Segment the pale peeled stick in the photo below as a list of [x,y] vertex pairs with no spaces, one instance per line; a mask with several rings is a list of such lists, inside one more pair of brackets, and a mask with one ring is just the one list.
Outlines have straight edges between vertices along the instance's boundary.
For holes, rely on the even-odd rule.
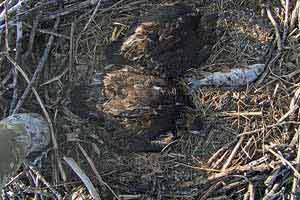
[[24,161],[33,153],[43,152],[46,148],[50,142],[50,133],[49,129],[48,124],[41,115],[32,113],[24,113],[22,114],[15,114],[8,117],[0,121],[0,187],[0,191],[4,186],[10,176],[14,175]]
[[253,82],[261,75],[265,68],[265,64],[252,64],[254,65],[244,66],[240,68],[234,68],[232,69],[228,72],[216,72],[212,73],[201,79],[190,79],[188,80],[188,84],[191,89],[193,91],[202,87],[208,86],[225,87],[229,87],[236,88],[244,86]]

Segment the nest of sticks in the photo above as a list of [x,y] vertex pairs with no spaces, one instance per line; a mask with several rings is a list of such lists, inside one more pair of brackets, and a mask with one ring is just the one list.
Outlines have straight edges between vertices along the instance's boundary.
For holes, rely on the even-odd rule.
[[[199,89],[191,95],[194,108],[189,117],[191,121],[199,120],[200,132],[189,132],[185,133],[160,154],[147,153],[138,155],[115,151],[112,147],[128,142],[124,133],[120,139],[120,132],[106,124],[96,124],[83,120],[68,110],[69,92],[74,84],[79,84],[93,78],[95,71],[103,71],[110,67],[105,59],[105,48],[121,35],[125,35],[134,23],[137,16],[143,16],[148,10],[173,2],[165,0],[150,1],[108,0],[97,0],[19,1],[8,0],[0,2],[0,28],[1,32],[0,73],[0,114],[2,119],[12,113],[25,112],[43,113],[49,124],[52,136],[52,146],[49,151],[48,159],[43,161],[43,168],[39,170],[25,167],[5,188],[6,193],[11,198],[26,198],[30,196],[40,197],[44,199],[61,199],[76,195],[84,198],[125,199],[296,199],[299,193],[300,145],[299,101],[300,97],[299,36],[300,3],[287,0],[283,1],[255,3],[251,1],[236,2],[231,0],[225,1],[185,1],[203,13],[217,12],[220,18],[217,26],[221,33],[221,37],[213,47],[210,56],[203,66],[190,72],[196,77],[220,64],[225,65],[265,63],[266,69],[255,83],[243,88],[234,89],[209,87]],[[35,182],[37,176],[41,182]]]

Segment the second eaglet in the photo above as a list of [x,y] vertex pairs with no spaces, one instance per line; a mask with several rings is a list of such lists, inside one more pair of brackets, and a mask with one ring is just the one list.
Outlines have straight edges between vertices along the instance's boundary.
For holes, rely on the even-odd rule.
[[[210,34],[208,40],[201,30],[206,27],[202,23],[203,19],[198,12],[186,5],[182,4],[177,4],[173,5],[168,5],[151,10],[146,16],[141,17],[123,41],[119,50],[119,52],[127,61],[137,63],[146,69],[146,71],[164,78],[176,78],[182,76],[183,72],[194,66],[198,66],[202,59],[204,53],[200,51],[213,39],[213,30]],[[206,26],[210,24],[209,20],[205,19]],[[212,21],[217,22],[214,18]],[[210,27],[215,27],[214,25]]]

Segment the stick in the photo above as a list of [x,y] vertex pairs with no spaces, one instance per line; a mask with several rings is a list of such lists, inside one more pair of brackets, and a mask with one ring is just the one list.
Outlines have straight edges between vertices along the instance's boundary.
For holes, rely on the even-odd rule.
[[102,3],[102,0],[98,0],[98,2],[91,16],[88,21],[83,30],[83,32],[86,31],[89,25],[94,18],[96,13],[97,12],[99,8]]
[[270,169],[271,167],[267,164],[264,163],[256,166],[250,165],[249,164],[241,166],[237,166],[231,167],[219,173],[214,174],[209,176],[208,179],[210,181],[223,178],[224,177],[234,174],[239,174],[249,172],[247,171],[254,172],[259,172],[261,173],[266,171]]
[[278,180],[282,179],[282,178],[287,176],[288,173],[289,175],[290,170],[291,169],[289,169],[283,165],[282,164],[279,168],[275,168],[275,171],[274,169],[272,173],[271,171],[271,175],[266,178],[264,182],[264,184],[267,188],[268,191],[269,189],[274,187],[274,186]]
[[100,200],[101,199],[99,194],[89,178],[83,171],[76,162],[72,158],[68,157],[65,157],[63,158],[72,169],[79,177],[85,185],[87,188],[92,197],[96,200]]
[[263,131],[267,129],[272,128],[279,126],[281,126],[289,124],[300,124],[300,122],[294,121],[287,121],[283,122],[270,125],[267,126],[263,128],[259,128],[251,131],[245,132],[242,133],[238,135],[238,137],[245,136],[245,135],[249,135],[259,132]]
[[9,32],[8,27],[8,20],[7,5],[7,1],[5,1],[4,6],[5,6],[4,11],[5,27],[5,42],[6,52],[9,52],[10,51],[8,37],[8,33],[9,35],[8,30]]
[[[291,192],[291,196],[290,200],[294,200],[298,199],[296,195],[298,185],[299,181],[299,179],[296,175],[295,177],[294,175],[292,188]],[[300,132],[300,127],[299,125],[296,133],[298,136],[298,147],[296,160],[295,160],[297,168],[296,166],[297,171],[298,170],[300,170],[299,163],[300,165],[300,134],[299,136]]]
[[245,193],[244,198],[244,200],[254,200],[254,194],[255,194],[254,190],[254,186],[252,182],[250,181],[249,180],[247,193]]
[[10,70],[3,79],[2,81],[1,79],[0,86],[4,86],[10,79],[12,75],[12,70]]
[[75,27],[75,23],[72,23],[71,25],[70,38],[70,42],[69,57],[69,80],[71,80],[71,74],[72,70],[71,70],[73,66],[74,62],[74,36]]
[[219,188],[223,186],[225,184],[221,181],[219,182],[218,182],[209,188],[200,199],[201,200],[205,200],[215,191]]
[[235,140],[231,142],[226,144],[223,146],[211,156],[207,163],[208,166],[210,166],[214,161],[221,153],[225,151],[232,145],[236,142],[236,139],[233,139]]
[[262,111],[260,111],[254,112],[256,111],[250,112],[247,111],[243,112],[225,112],[217,113],[217,115],[215,116],[220,117],[231,117],[229,116],[233,117],[246,116],[262,116],[263,112],[262,114]]
[[62,197],[60,193],[54,189],[48,181],[46,181],[46,179],[36,170],[32,167],[30,166],[28,166],[33,173],[37,176],[37,178],[41,180],[45,186],[51,190],[57,198],[58,200],[62,199]]
[[285,0],[285,12],[284,27],[282,39],[282,45],[285,46],[285,44],[289,30],[289,8],[290,2],[289,0]]
[[99,183],[107,187],[110,191],[115,197],[117,200],[121,200],[120,199],[118,196],[107,183],[103,180],[95,166],[92,160],[88,155],[87,153],[79,143],[77,143],[78,146],[81,151],[87,160],[96,176],[97,179]]
[[[70,38],[70,37],[63,34],[61,34],[45,29],[40,29],[36,28],[36,31],[44,34],[53,35],[53,36],[63,38],[69,40]],[[25,26],[29,28],[34,28],[34,27],[28,24],[24,23],[24,27]]]
[[[273,57],[275,58],[270,57],[270,61],[269,59],[266,64],[265,70],[259,79],[258,81],[257,79],[256,85],[260,85],[263,81],[265,77],[269,74],[270,70],[278,59],[280,58],[281,54],[281,52],[279,52]],[[273,52],[270,52],[270,55],[271,57],[274,50],[270,50]]]
[[[20,109],[29,93],[30,90],[34,83],[38,77],[41,71],[42,71],[46,61],[49,55],[50,50],[52,46],[54,40],[54,36],[52,34],[49,38],[48,42],[45,49],[42,57],[39,62],[33,75],[23,94],[19,100],[13,112],[13,114],[17,113]],[[56,30],[58,27],[60,20],[60,18],[57,18],[57,19],[54,26],[54,30]]]
[[25,58],[32,54],[32,51],[35,37],[37,28],[38,26],[39,21],[41,13],[40,11],[35,18],[33,24],[30,35],[28,47],[26,52],[24,56]]
[[278,50],[281,51],[282,49],[282,44],[280,34],[279,28],[277,23],[273,17],[272,13],[270,9],[270,6],[268,6],[266,7],[267,15],[273,26],[275,30],[275,32],[277,43]]
[[300,178],[300,174],[291,163],[287,160],[281,155],[273,150],[271,148],[269,145],[265,145],[265,148],[276,157],[285,165],[289,166],[292,170],[294,172],[294,176],[298,178],[298,179]]
[[232,160],[236,154],[244,139],[243,135],[242,138],[241,136],[238,142],[234,148],[228,159],[226,161],[222,168],[223,171],[227,169],[230,164]]
[[297,0],[296,4],[292,12],[290,22],[290,28],[291,30],[295,28],[296,24],[297,19],[298,21],[298,17],[300,6],[300,1],[298,0]]
[[[5,17],[5,15],[9,14],[13,14],[12,13],[17,11],[17,10],[21,8],[21,6],[29,1],[30,0],[19,0],[19,1],[16,5],[12,7],[7,11],[6,10],[1,12],[0,15],[0,23],[2,22]],[[7,3],[4,4],[6,8],[7,4]]]
[[[16,43],[16,62],[20,64],[21,59],[22,43],[23,33],[23,29],[22,22],[18,16],[17,17],[17,23],[16,30],[17,34]],[[11,103],[9,113],[11,115],[16,104],[18,95],[17,91],[17,87],[18,73],[17,69],[15,67],[12,69],[13,75],[13,94]],[[21,13],[20,12],[20,9],[18,9],[17,14]]]

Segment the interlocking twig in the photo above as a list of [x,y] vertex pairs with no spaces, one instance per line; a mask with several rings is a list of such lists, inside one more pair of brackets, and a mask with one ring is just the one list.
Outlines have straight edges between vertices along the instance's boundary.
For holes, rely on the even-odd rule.
[[240,137],[239,140],[234,148],[232,152],[226,161],[222,168],[222,170],[226,170],[226,167],[227,169],[230,165],[232,160],[238,151],[241,145],[244,140],[244,137]]
[[284,24],[283,29],[284,27],[283,32],[282,41],[282,45],[285,46],[285,44],[289,30],[289,12],[290,2],[289,0],[285,0],[285,15]]
[[87,153],[82,146],[79,143],[77,144],[79,148],[87,160],[96,176],[96,177],[100,184],[101,184],[107,187],[109,190],[114,196],[117,200],[121,200],[120,199],[118,196],[108,184],[103,180],[95,166],[92,160],[88,155]]
[[294,166],[287,160],[281,155],[273,150],[272,148],[271,150],[271,147],[267,145],[265,145],[266,150],[267,150],[280,160],[283,164],[289,166],[294,173],[294,177],[295,175],[298,179],[300,178],[300,174]]
[[[2,23],[5,18],[5,15],[9,14],[13,14],[12,13],[17,11],[19,9],[26,3],[30,0],[19,0],[17,4],[13,6],[6,11],[6,9],[0,13],[0,24]],[[4,3],[5,6],[7,6],[7,3]],[[4,1],[7,2],[9,1]]]
[[[48,113],[47,109],[46,109],[44,104],[38,93],[34,87],[31,87],[31,89],[35,96],[42,110],[49,125],[51,135],[53,146],[55,158],[57,161],[58,166],[60,170],[61,176],[62,176],[64,180],[66,180],[66,176],[64,171],[63,170],[61,161],[58,154],[58,146],[54,131],[53,124]],[[29,84],[30,81],[27,75],[21,67],[7,54],[5,54],[6,58],[13,64],[23,77],[28,84]]]
[[280,52],[282,49],[282,41],[281,39],[279,27],[277,23],[272,14],[270,7],[270,5],[266,7],[266,9],[267,15],[273,26],[275,30],[276,39],[277,43],[277,47]]
[[98,2],[91,16],[85,26],[83,30],[83,32],[87,30],[88,27],[92,20],[94,20],[95,15],[97,12],[99,8],[102,3],[102,0],[98,0]]
[[[299,178],[296,176],[295,175],[293,179],[293,183],[292,187],[290,200],[294,200],[298,199],[296,195],[299,185]],[[296,132],[296,133],[298,136],[298,141],[297,156],[295,161],[297,165],[296,169],[299,170],[300,170],[300,142],[300,126],[298,126],[298,128]]]
[[[54,36],[51,35],[49,38],[48,42],[44,51],[43,55],[40,60],[32,77],[32,78],[26,88],[18,102],[13,112],[13,114],[17,113],[20,109],[28,95],[31,88],[37,79],[41,71],[42,71],[47,59],[48,59],[49,53],[51,49],[54,40]],[[60,22],[60,18],[57,18],[57,19],[54,26],[54,30],[56,30],[57,29]]]
[[65,157],[63,158],[72,169],[80,178],[87,188],[91,195],[95,200],[101,200],[100,196],[97,190],[94,186],[89,178],[80,167],[72,158],[68,157]]
[[25,58],[32,54],[32,51],[35,37],[37,28],[38,26],[41,13],[40,11],[35,18],[33,24],[30,34],[29,42],[28,45],[26,53],[24,55]]
[[50,189],[52,193],[56,196],[58,200],[61,200],[62,198],[61,194],[55,189],[51,186],[51,184],[47,181],[46,180],[38,171],[33,168],[34,167],[29,166],[30,170],[36,175],[38,179],[42,181],[45,186]]
[[300,8],[300,1],[297,0],[296,3],[296,4],[292,12],[290,22],[290,28],[291,30],[295,28],[296,24],[297,20],[299,24],[300,22],[298,20],[299,16],[300,12],[299,14]]
[[[17,63],[20,63],[21,59],[22,46],[23,30],[23,24],[19,17],[17,15],[17,23],[16,30],[17,34],[16,41],[16,54],[15,58]],[[12,114],[16,103],[17,101],[17,94],[18,96],[17,90],[18,72],[16,68],[14,66],[12,70],[13,76],[13,85],[12,83],[13,89],[13,94],[11,103],[10,107],[9,114]],[[17,12],[18,15],[20,13],[20,9],[18,9]]]

